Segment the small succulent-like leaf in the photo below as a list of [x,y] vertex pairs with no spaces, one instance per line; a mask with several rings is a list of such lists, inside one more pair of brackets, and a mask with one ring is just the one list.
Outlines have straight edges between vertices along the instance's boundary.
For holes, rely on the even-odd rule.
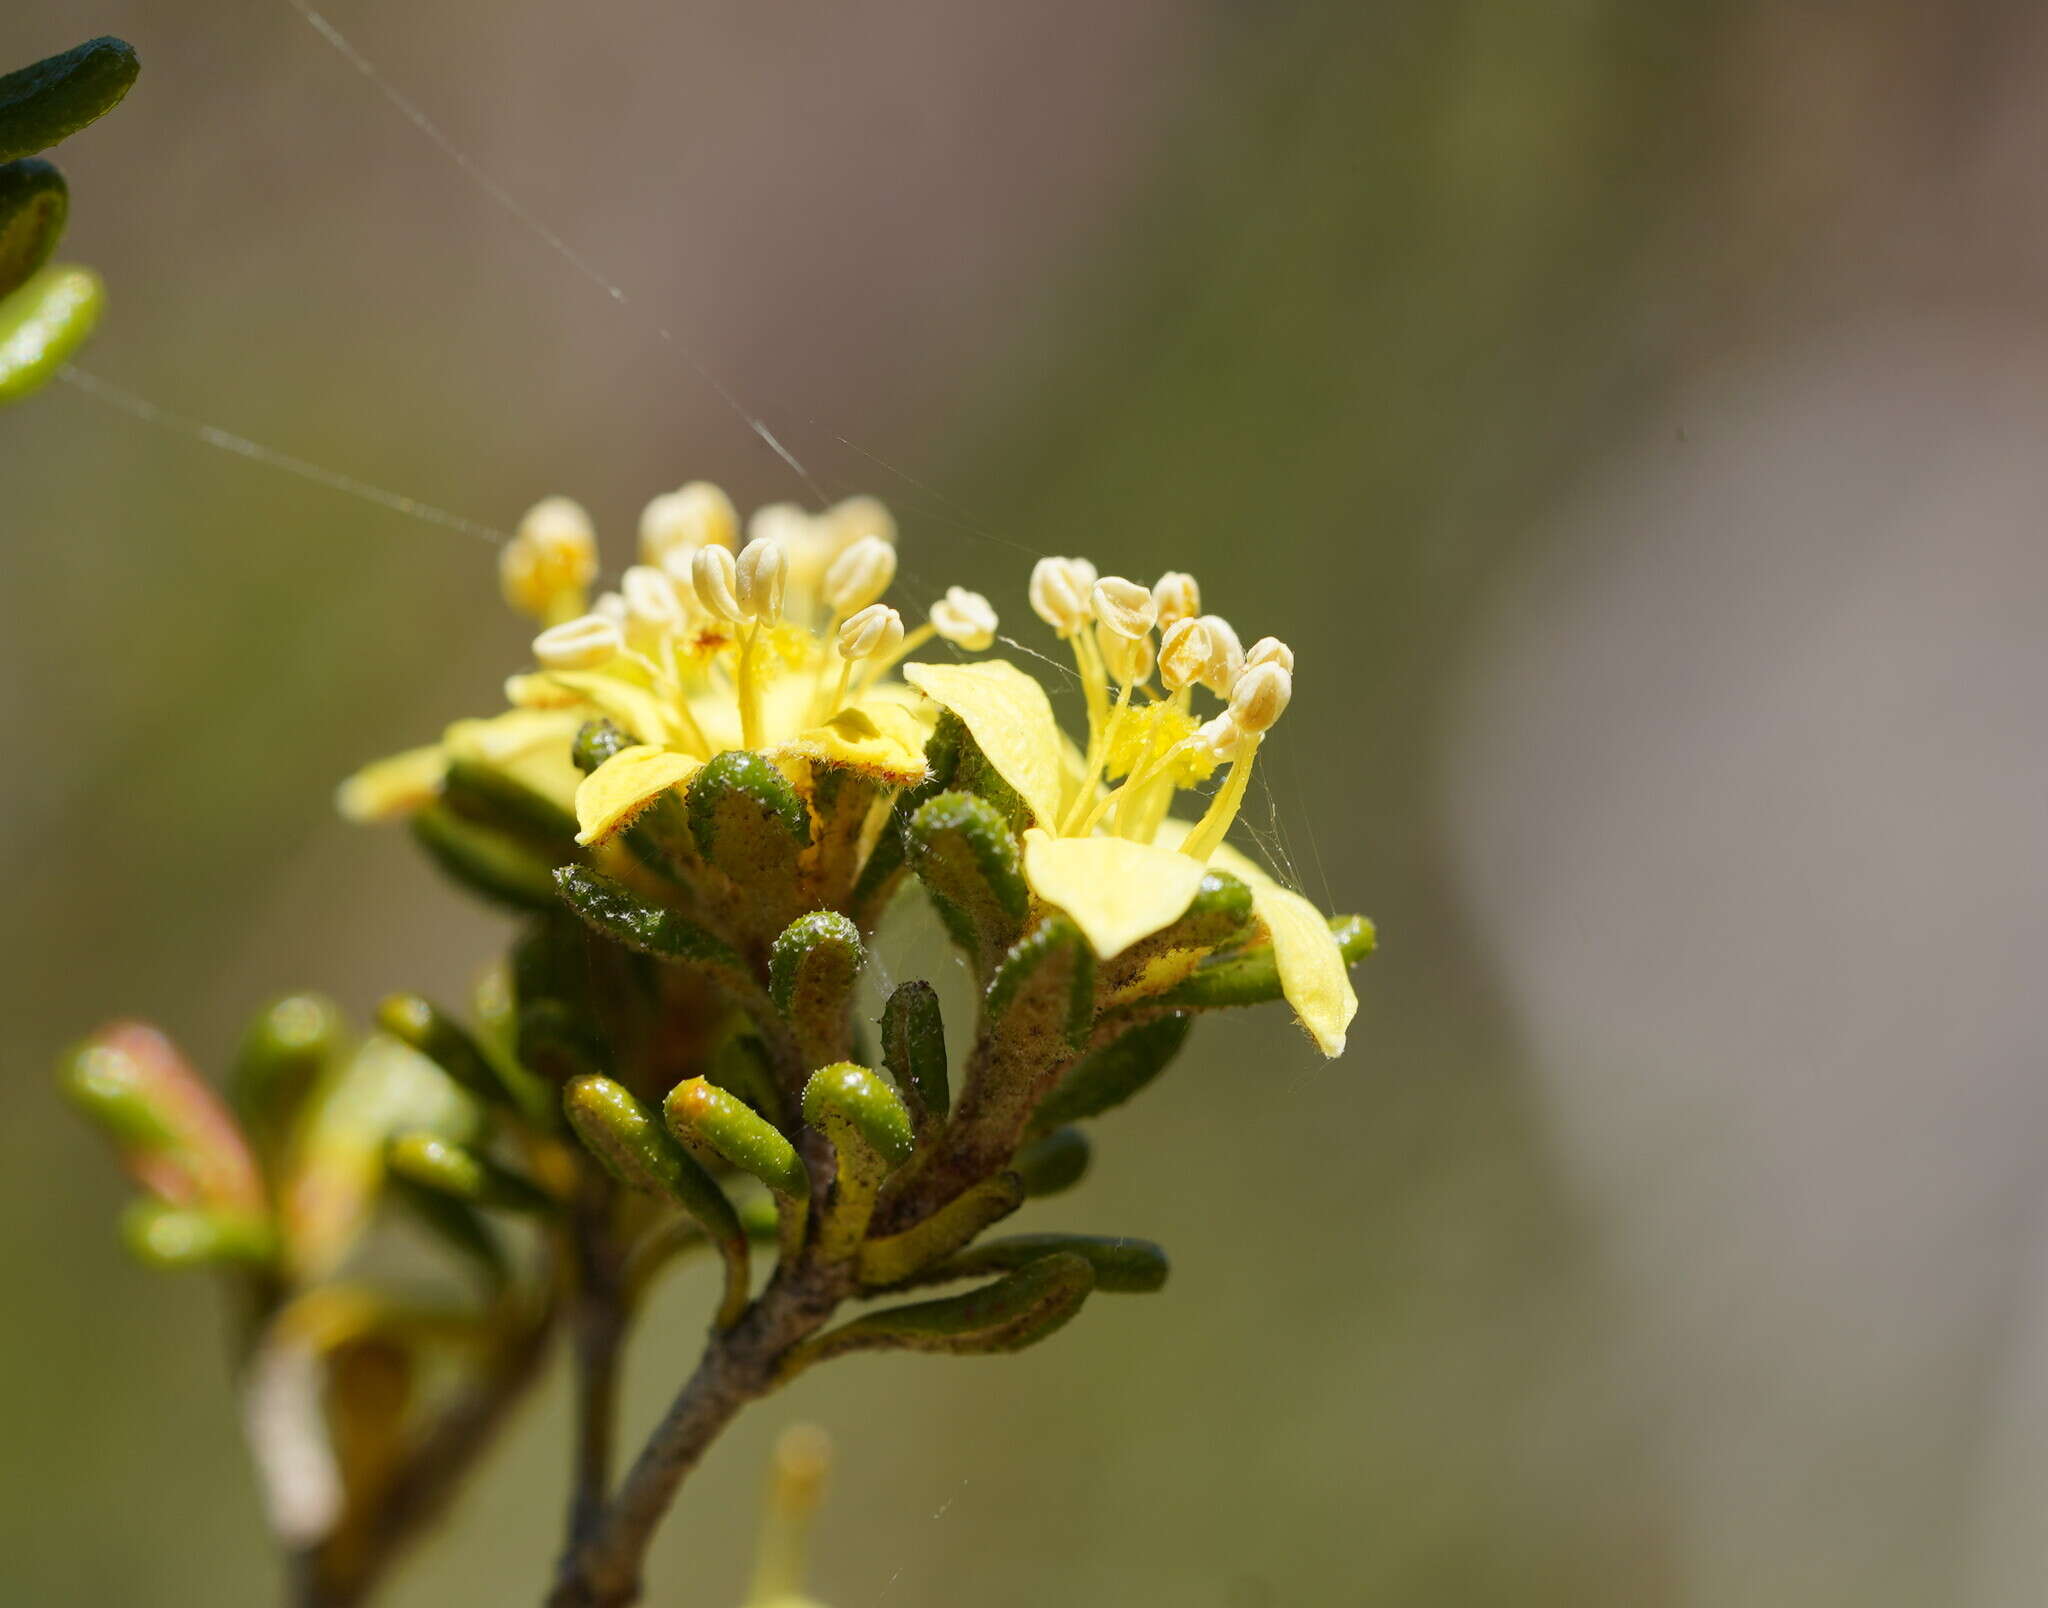
[[148,1266],[168,1270],[239,1265],[252,1266],[267,1264],[275,1254],[275,1236],[267,1221],[260,1217],[195,1207],[178,1207],[147,1198],[134,1201],[122,1215],[122,1236],[130,1251]]
[[1011,1235],[977,1244],[946,1261],[923,1270],[907,1282],[922,1285],[1016,1270],[1051,1254],[1068,1253],[1084,1257],[1096,1271],[1095,1289],[1105,1293],[1152,1293],[1163,1287],[1171,1267],[1164,1249],[1152,1241],[1132,1238],[1053,1233]]
[[[1177,986],[1156,998],[1156,1003],[1197,1008],[1212,1008],[1261,1004],[1282,998],[1283,991],[1278,963],[1272,945],[1266,944],[1238,953],[1221,956],[1201,966]],[[1347,964],[1354,964],[1375,950],[1377,933],[1371,920],[1356,915],[1329,918],[1329,927]]]
[[1094,955],[1081,933],[1066,916],[1047,915],[1007,950],[983,994],[987,1020],[1009,1039],[1060,1042],[1078,1050],[1086,1043],[1093,1017]]
[[904,826],[904,843],[911,869],[930,891],[956,937],[974,949],[986,964],[1013,940],[1029,911],[1030,891],[1024,877],[1021,848],[1008,823],[994,805],[974,794],[957,791],[940,794],[921,805]]
[[1014,1212],[1026,1198],[1022,1181],[1013,1173],[1003,1172],[985,1180],[956,1196],[951,1202],[902,1232],[865,1241],[860,1250],[860,1273],[862,1284],[877,1287],[899,1283],[926,1267],[951,1255],[998,1221]]
[[804,801],[786,777],[764,755],[746,750],[728,750],[713,757],[691,777],[685,796],[690,831],[703,858],[744,886],[758,879],[788,876],[794,872],[797,852],[811,841],[810,815]]
[[625,1186],[675,1202],[698,1223],[720,1251],[726,1265],[726,1290],[717,1321],[722,1328],[737,1322],[749,1295],[748,1239],[730,1200],[706,1172],[627,1089],[609,1078],[593,1075],[575,1079],[564,1090],[564,1108],[578,1136],[612,1175]]
[[1240,878],[1212,867],[1203,874],[1195,895],[1183,914],[1166,928],[1133,944],[1103,970],[1099,984],[1107,1002],[1121,1003],[1155,995],[1174,987],[1215,951],[1241,943],[1251,935],[1255,912],[1252,891]]
[[435,1134],[414,1132],[399,1135],[390,1142],[386,1162],[392,1172],[426,1188],[479,1207],[525,1213],[546,1213],[555,1209],[553,1200],[529,1180],[474,1149]]
[[625,947],[668,961],[695,964],[734,976],[744,973],[743,963],[732,949],[675,912],[640,898],[613,880],[581,865],[563,866],[554,876],[562,897],[591,928]]
[[133,48],[118,38],[104,35],[0,77],[0,160],[12,160],[51,147],[88,126],[119,103],[136,79],[141,66]]
[[68,209],[68,192],[60,172],[51,164],[36,158],[0,164],[0,301],[18,289],[45,265],[62,235]]
[[578,730],[572,743],[571,756],[573,763],[587,775],[595,771],[605,762],[623,750],[634,745],[634,740],[609,720],[597,719],[585,722]]
[[864,1237],[880,1186],[890,1171],[910,1158],[914,1141],[910,1115],[895,1092],[870,1070],[848,1061],[818,1069],[806,1086],[801,1104],[805,1121],[825,1134],[834,1146],[837,1170],[835,1193],[819,1230],[821,1250],[830,1259],[850,1257]]
[[506,770],[479,759],[450,756],[442,782],[442,797],[454,811],[470,820],[512,836],[532,839],[547,852],[563,855],[569,853],[578,827],[573,813]]
[[783,1133],[739,1097],[699,1076],[676,1085],[663,1104],[664,1116],[671,1132],[688,1148],[701,1157],[707,1152],[760,1180],[776,1193],[799,1201],[809,1198],[810,1177],[802,1159]]
[[950,1105],[947,1053],[939,997],[930,983],[913,979],[895,988],[885,1006],[881,1026],[883,1062],[912,1111],[920,1132],[944,1119]]
[[481,1102],[494,1105],[508,1102],[531,1122],[548,1129],[558,1125],[552,1093],[524,1066],[489,1055],[456,1019],[419,995],[398,994],[387,997],[378,1007],[377,1024],[384,1031],[434,1062],[451,1080]]
[[471,1203],[407,1175],[393,1174],[386,1180],[390,1197],[407,1211],[417,1223],[473,1267],[489,1289],[496,1291],[510,1281],[511,1265],[502,1241]]
[[815,1065],[843,1057],[847,1049],[853,991],[866,957],[859,931],[845,915],[821,909],[795,919],[776,939],[770,952],[770,992],[775,1004],[790,1026],[806,1064]]
[[0,301],[0,405],[24,399],[50,380],[93,331],[102,310],[105,289],[94,271],[77,266],[53,265],[42,269]]
[[444,803],[431,803],[413,812],[408,819],[411,832],[424,850],[451,879],[489,901],[517,910],[546,911],[558,905],[553,861],[517,836],[465,819]]
[[335,1003],[319,995],[299,994],[279,999],[258,1013],[246,1029],[228,1080],[229,1098],[243,1124],[268,1158],[275,1159],[304,1101],[342,1050],[345,1032],[342,1016]]
[[261,1219],[265,1209],[265,1191],[253,1159],[234,1117],[164,1035],[142,1023],[122,1022],[103,1028],[67,1057],[60,1070],[60,1084],[72,1102],[110,1136],[125,1168],[141,1185],[168,1205],[201,1208],[237,1219]]
[[603,1073],[610,1064],[610,1057],[592,1022],[564,1000],[540,999],[519,1008],[516,1047],[519,1061],[556,1086],[593,1072]]
[[1058,1252],[1034,1262],[987,1286],[953,1297],[869,1313],[800,1345],[790,1353],[781,1371],[784,1379],[816,1363],[854,1352],[869,1350],[909,1350],[952,1355],[985,1355],[1018,1351],[1052,1335],[1076,1314],[1095,1284],[1095,1271],[1086,1257]]
[[1064,1125],[1095,1117],[1129,1100],[1163,1071],[1179,1053],[1188,1036],[1193,1019],[1185,1012],[1174,1012],[1139,1025],[1082,1058],[1065,1075],[1033,1115],[1033,1132],[1046,1133]]
[[1028,1197],[1037,1198],[1061,1193],[1079,1184],[1090,1163],[1092,1146],[1080,1129],[1070,1126],[1055,1129],[1028,1143],[1018,1152],[1012,1163],[1012,1169],[1022,1181]]

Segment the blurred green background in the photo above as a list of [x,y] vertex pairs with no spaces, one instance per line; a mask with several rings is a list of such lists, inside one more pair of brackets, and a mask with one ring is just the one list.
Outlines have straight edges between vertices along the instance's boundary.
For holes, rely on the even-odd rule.
[[[818,1544],[818,1589],[835,1606],[2038,1603],[2038,1288],[2041,873],[2039,437],[2044,407],[2043,21],[2031,6],[1495,0],[723,3],[333,0],[325,14],[460,146],[628,294],[621,306],[492,203],[281,0],[18,0],[0,24],[0,65],[118,32],[145,62],[129,102],[62,152],[75,197],[67,254],[107,273],[111,315],[81,365],[165,408],[498,527],[556,490],[596,511],[615,567],[646,497],[700,475],[753,502],[871,490],[897,508],[909,596],[976,586],[1035,644],[1022,584],[1034,553],[1079,551],[1133,576],[1191,568],[1220,613],[1296,645],[1299,691],[1248,814],[1252,837],[1317,900],[1379,920],[1348,1057],[1325,1066],[1278,1013],[1208,1023],[1167,1084],[1104,1124],[1095,1174],[1024,1224],[1147,1234],[1176,1257],[1162,1297],[1101,1302],[1051,1346],[1002,1363],[859,1360],[752,1411],[699,1475],[656,1551],[653,1602],[736,1602],[767,1441],[797,1417],[825,1424],[842,1450]],[[360,1010],[396,986],[458,995],[501,931],[424,872],[404,840],[332,819],[335,779],[496,700],[525,650],[482,543],[235,458],[61,387],[0,419],[7,804],[0,1100],[0,1598],[25,1605],[261,1602],[274,1576],[238,1441],[212,1290],[135,1270],[111,1232],[123,1188],[47,1078],[62,1045],[111,1013],[148,1016],[215,1067],[257,1000],[312,984]],[[557,1379],[389,1596],[394,1608],[532,1601],[552,1550],[566,1401]],[[694,1350],[706,1286],[674,1286],[633,1352],[631,1414],[649,1418]],[[803,460],[810,487],[764,448],[701,372],[714,373]]]

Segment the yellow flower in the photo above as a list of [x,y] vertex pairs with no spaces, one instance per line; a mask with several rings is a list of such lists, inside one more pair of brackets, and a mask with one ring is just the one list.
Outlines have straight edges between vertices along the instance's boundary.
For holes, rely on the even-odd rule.
[[[1257,748],[1291,697],[1292,654],[1270,638],[1246,657],[1226,624],[1212,616],[1193,619],[1194,586],[1187,576],[1168,576],[1157,591],[1174,607],[1165,654],[1150,644],[1162,597],[1117,577],[1099,579],[1084,559],[1047,559],[1031,578],[1034,608],[1072,646],[1087,702],[1090,740],[1078,756],[1060,732],[1047,696],[1035,678],[1005,661],[906,665],[904,680],[958,717],[995,770],[1022,798],[1036,821],[1023,836],[1025,875],[1036,897],[1065,911],[1105,961],[1170,926],[1186,912],[1210,867],[1241,878],[1272,947],[1283,994],[1323,1054],[1339,1055],[1358,1004],[1338,941],[1316,907],[1222,842],[1244,798]],[[1176,790],[1199,783],[1225,764],[1229,768],[1200,821],[1190,825],[1168,815]],[[1222,713],[1197,724],[1191,702],[1202,685],[1228,697]],[[1156,666],[1165,688],[1155,696],[1147,685]]]

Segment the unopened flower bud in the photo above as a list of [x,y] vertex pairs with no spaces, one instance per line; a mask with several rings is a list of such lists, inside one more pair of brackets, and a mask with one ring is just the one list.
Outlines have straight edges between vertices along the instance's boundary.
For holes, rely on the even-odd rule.
[[1220,697],[1227,698],[1245,667],[1246,657],[1238,635],[1228,621],[1219,615],[1209,614],[1198,617],[1208,633],[1210,644],[1210,660],[1199,680],[1201,684]]
[[639,551],[644,564],[659,566],[677,551],[686,555],[704,545],[737,546],[738,514],[729,497],[718,486],[701,480],[652,499],[643,512],[639,526]]
[[589,670],[604,665],[623,651],[624,641],[619,625],[595,613],[584,615],[548,629],[535,638],[531,648],[535,658],[545,669],[561,671]]
[[1113,681],[1121,685],[1132,686],[1143,682],[1150,676],[1154,661],[1154,642],[1149,631],[1134,637],[1124,635],[1114,630],[1106,620],[1097,623],[1097,639],[1106,668]]
[[700,605],[713,615],[729,623],[737,623],[745,618],[737,597],[737,565],[732,551],[722,546],[710,546],[697,550],[691,565],[692,589]]
[[1147,635],[1155,621],[1158,611],[1149,590],[1125,578],[1111,576],[1099,580],[1092,589],[1091,598],[1093,611],[1104,632],[1135,639]]
[[1177,692],[1201,682],[1210,665],[1214,647],[1209,627],[1202,619],[1182,617],[1163,629],[1158,655],[1158,663],[1162,681],[1169,691]]
[[1084,559],[1048,556],[1035,563],[1029,582],[1028,595],[1032,609],[1062,637],[1072,636],[1092,618],[1091,590],[1097,581],[1094,566]]
[[1232,690],[1228,712],[1240,729],[1251,735],[1263,734],[1279,719],[1291,698],[1291,673],[1279,664],[1268,662],[1247,668]]
[[788,565],[782,547],[772,539],[756,538],[742,550],[736,562],[736,595],[742,614],[763,624],[774,625],[781,619]]
[[1200,614],[1200,592],[1195,577],[1185,572],[1166,572],[1155,584],[1152,590],[1158,624],[1162,631],[1181,620],[1190,619]]
[[841,626],[837,639],[839,654],[848,661],[864,659],[879,654],[892,654],[902,642],[905,633],[902,620],[896,610],[886,605],[871,604],[855,612]]
[[950,586],[943,598],[932,606],[929,617],[933,627],[941,637],[968,651],[983,651],[993,643],[999,621],[995,611],[985,596],[957,586]]
[[502,593],[511,606],[543,622],[581,609],[584,590],[596,574],[598,565],[594,530],[587,512],[569,498],[549,497],[529,510],[500,554],[499,568]]
[[1291,674],[1295,667],[1295,657],[1291,648],[1279,639],[1267,636],[1255,643],[1245,656],[1245,663],[1247,668],[1269,663],[1277,664]]
[[670,576],[663,570],[644,565],[629,567],[621,578],[621,594],[624,613],[623,627],[628,638],[638,647],[679,630],[685,621],[684,605]]
[[897,562],[895,549],[879,536],[867,535],[859,538],[839,553],[826,570],[823,583],[823,597],[828,606],[839,613],[850,614],[875,602],[883,596],[894,578]]

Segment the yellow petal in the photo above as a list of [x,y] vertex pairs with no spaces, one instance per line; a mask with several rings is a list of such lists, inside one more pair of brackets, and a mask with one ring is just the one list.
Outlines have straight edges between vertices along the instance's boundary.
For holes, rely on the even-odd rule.
[[924,730],[914,716],[898,706],[844,709],[828,723],[805,731],[782,751],[825,763],[840,765],[899,786],[911,786],[923,781],[927,774],[923,753]]
[[1334,1058],[1343,1052],[1349,1026],[1358,1004],[1339,945],[1322,913],[1306,898],[1277,884],[1265,875],[1247,876],[1235,866],[1225,866],[1249,884],[1254,911],[1270,932],[1283,994],[1324,1056]]
[[1057,821],[1062,793],[1062,740],[1049,702],[1038,681],[1004,661],[993,660],[955,665],[910,664],[903,667],[903,679],[958,716],[997,772],[1021,795],[1039,822]]
[[579,705],[592,706],[632,736],[649,743],[665,741],[671,733],[659,698],[647,688],[605,672],[553,672],[509,678],[506,685],[508,700],[528,708],[556,708]]
[[638,745],[619,751],[583,780],[574,800],[579,826],[578,842],[587,845],[606,841],[620,831],[664,793],[688,779],[700,766],[700,762],[670,750]]
[[1106,960],[1171,924],[1186,911],[1204,877],[1204,865],[1176,851],[1113,837],[1057,838],[1035,827],[1024,834],[1024,862],[1028,882],[1039,897],[1063,909],[1080,928],[1099,957]]
[[437,798],[446,770],[446,758],[439,744],[406,751],[369,764],[338,785],[335,804],[343,818],[360,823],[387,820],[410,813]]
[[574,710],[514,709],[493,717],[457,721],[444,733],[443,750],[449,760],[479,763],[505,773],[540,795],[569,808],[583,777],[571,758],[571,746],[583,716]]

